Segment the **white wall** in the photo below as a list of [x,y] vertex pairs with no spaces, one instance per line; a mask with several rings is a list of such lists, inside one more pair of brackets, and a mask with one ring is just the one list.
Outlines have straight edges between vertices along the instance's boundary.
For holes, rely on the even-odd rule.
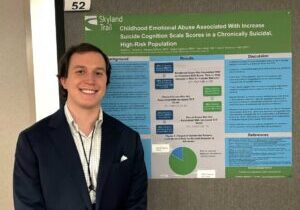
[[54,0],[30,0],[30,5],[32,40],[34,79],[35,99],[35,103],[36,119],[37,121],[43,118],[56,111],[59,107],[59,98],[57,76],[56,78],[57,70],[56,34],[55,13],[55,7]]

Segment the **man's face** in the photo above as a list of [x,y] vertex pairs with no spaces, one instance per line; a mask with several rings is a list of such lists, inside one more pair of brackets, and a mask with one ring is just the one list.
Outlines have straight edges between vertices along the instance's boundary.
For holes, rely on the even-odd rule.
[[105,61],[103,57],[100,53],[94,52],[86,52],[82,53],[75,53],[71,56],[69,64],[68,73],[67,78],[61,78],[60,81],[62,85],[68,92],[67,103],[71,106],[75,108],[85,109],[89,109],[98,108],[104,95],[105,95],[106,89],[107,76],[106,71],[106,65]]

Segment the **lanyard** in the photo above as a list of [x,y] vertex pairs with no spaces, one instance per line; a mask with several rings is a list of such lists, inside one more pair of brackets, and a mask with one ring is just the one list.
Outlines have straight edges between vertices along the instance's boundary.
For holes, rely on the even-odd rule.
[[92,181],[90,169],[90,161],[92,148],[94,132],[95,131],[95,127],[94,127],[92,132],[90,148],[89,153],[89,157],[87,157],[87,156],[83,142],[82,137],[79,131],[78,132],[80,139],[82,147],[84,152],[84,156],[87,164],[88,169],[88,173],[90,184],[88,188],[90,193],[92,191],[96,192],[95,186],[94,185]]

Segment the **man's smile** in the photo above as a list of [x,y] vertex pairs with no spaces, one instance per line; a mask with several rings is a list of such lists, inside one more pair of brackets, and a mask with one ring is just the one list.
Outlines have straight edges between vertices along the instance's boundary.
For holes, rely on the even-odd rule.
[[80,88],[79,90],[83,93],[88,94],[96,94],[98,91],[99,90],[87,89]]

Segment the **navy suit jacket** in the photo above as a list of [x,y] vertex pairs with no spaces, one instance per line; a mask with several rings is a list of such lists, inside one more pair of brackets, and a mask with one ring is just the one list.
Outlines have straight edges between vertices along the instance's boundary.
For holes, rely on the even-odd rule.
[[[63,110],[61,109],[55,113],[37,123],[20,133],[16,149],[13,179],[14,200],[15,210],[91,210],[91,203],[79,155]],[[104,113],[103,116],[101,153],[96,192],[96,210],[102,210],[125,209],[146,209],[147,203],[147,175],[143,155],[143,150],[139,134],[117,120]],[[128,156],[127,160],[121,162],[120,160],[123,155]]]

